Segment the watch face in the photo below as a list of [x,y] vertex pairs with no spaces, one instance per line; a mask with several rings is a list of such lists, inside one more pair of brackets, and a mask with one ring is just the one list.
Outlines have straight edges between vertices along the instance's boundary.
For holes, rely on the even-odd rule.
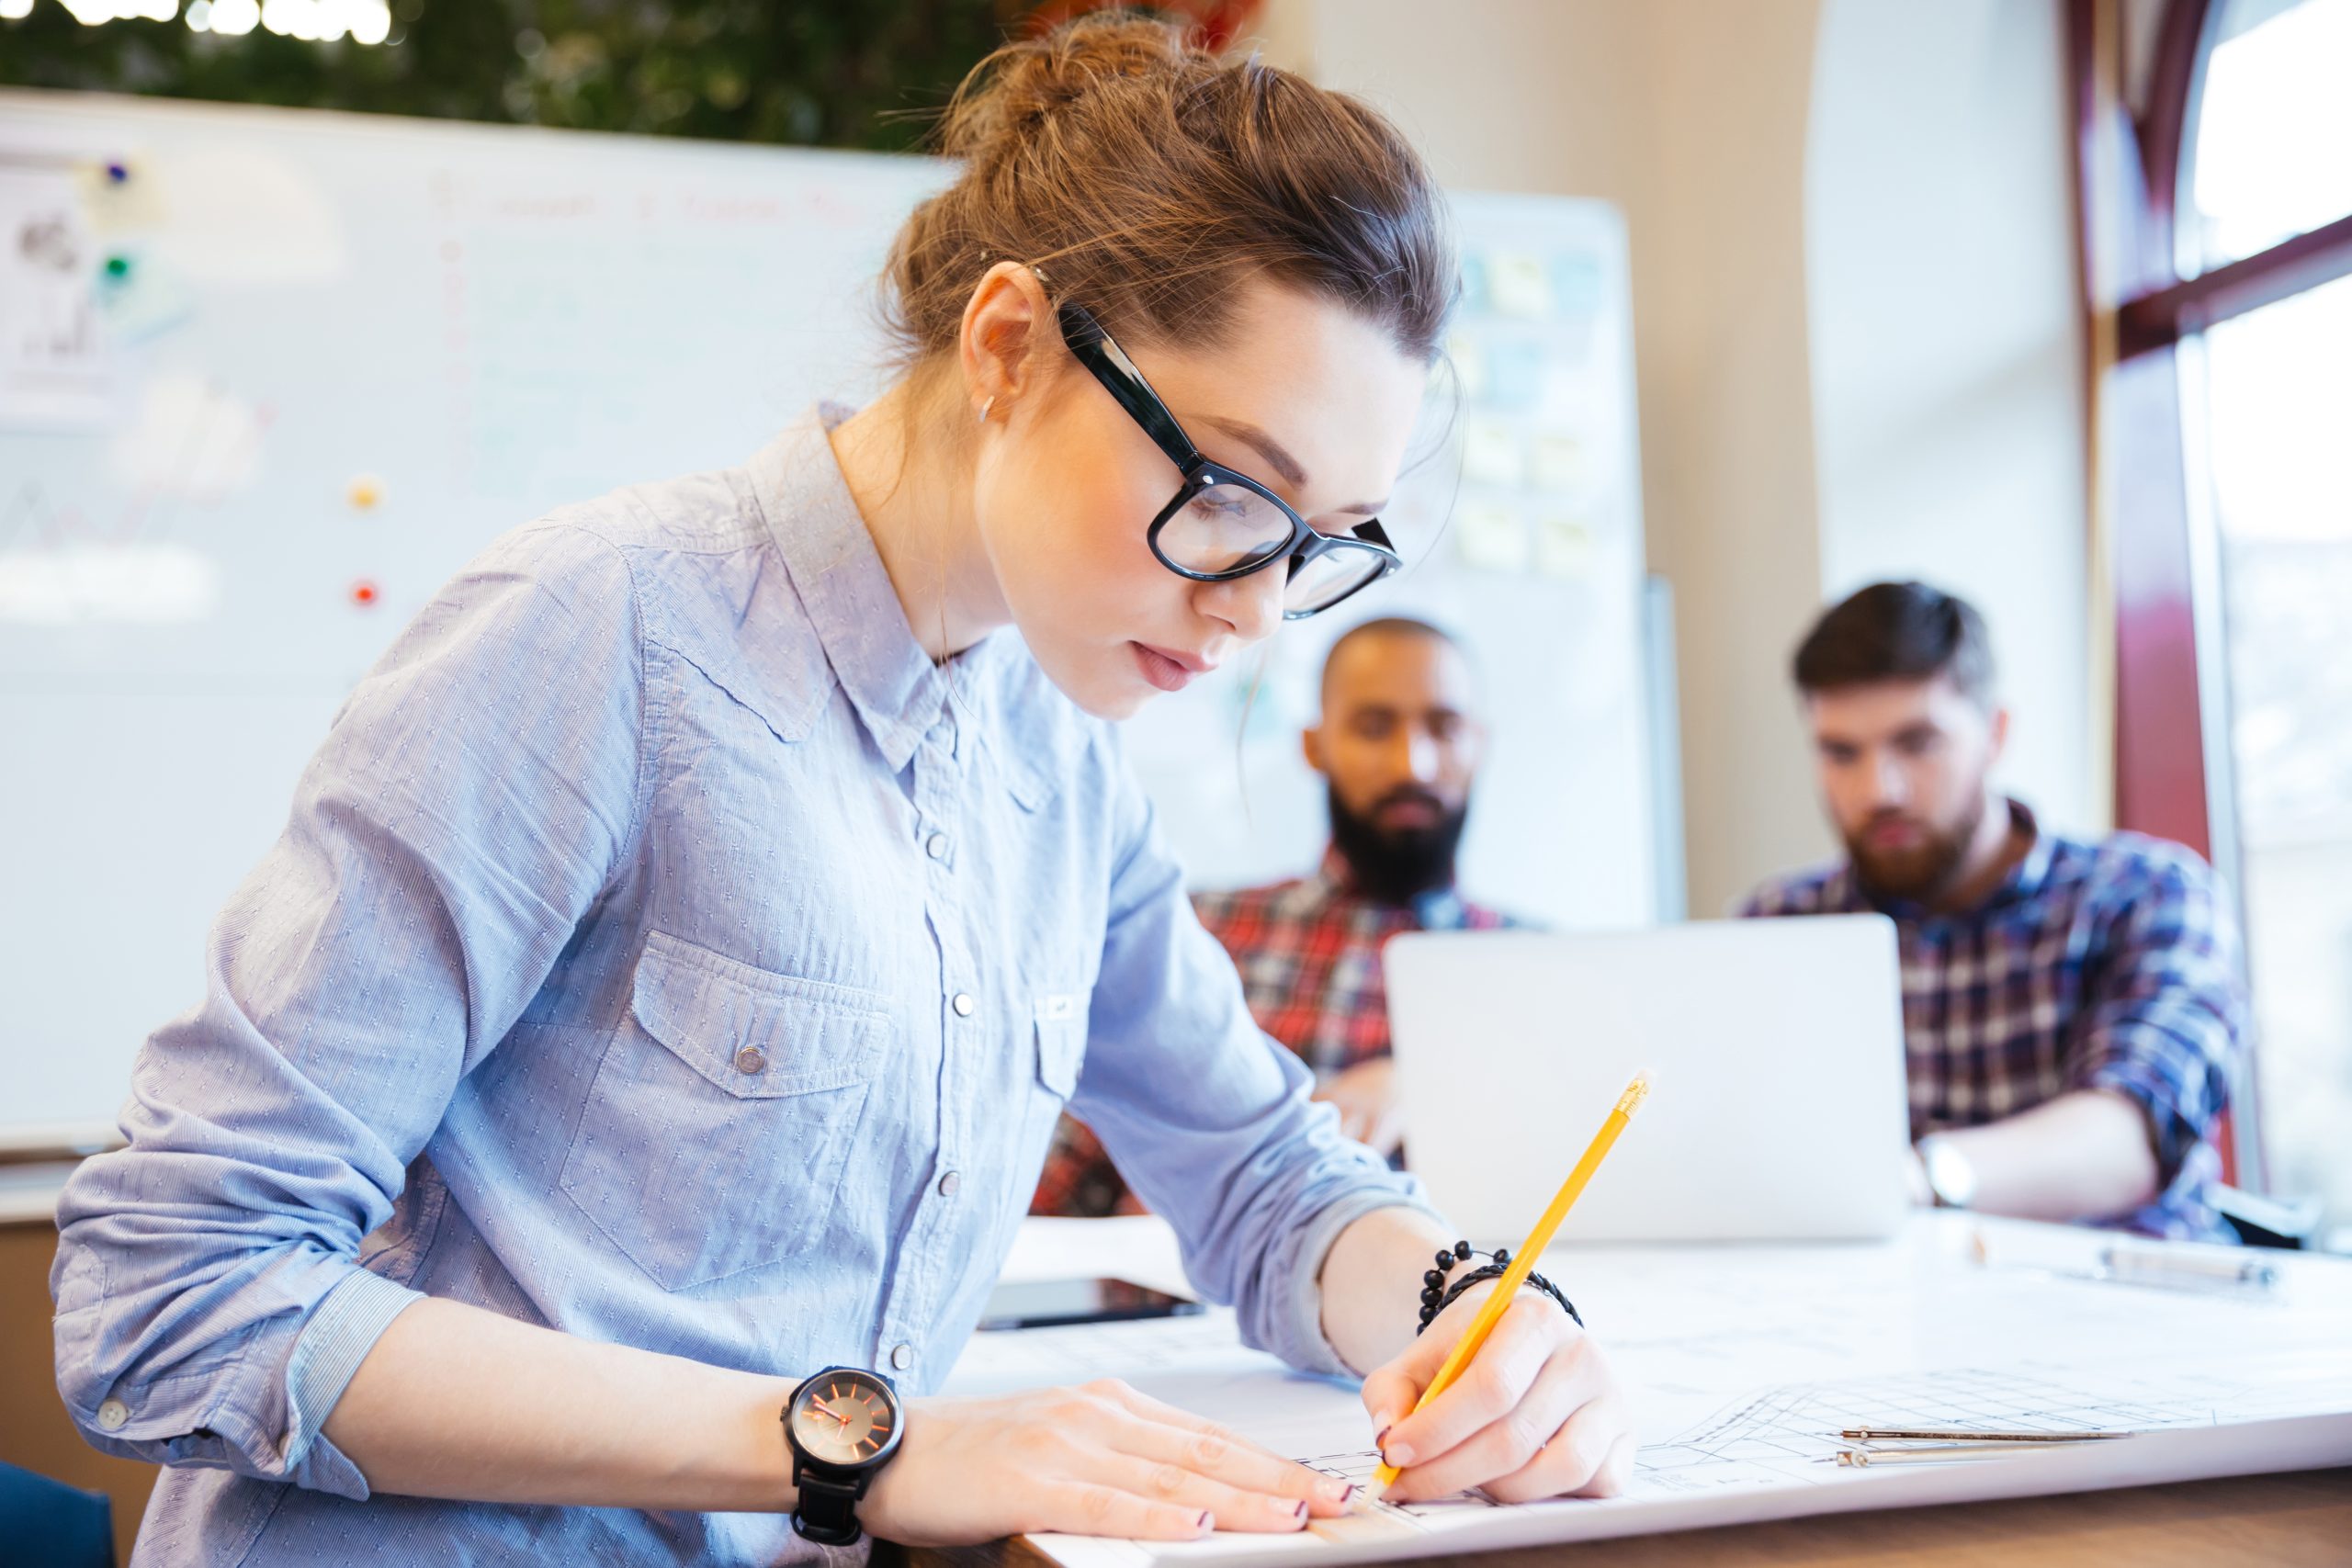
[[872,1462],[894,1445],[898,1433],[898,1408],[891,1392],[874,1374],[839,1368],[821,1373],[802,1386],[792,1403],[790,1427],[799,1447],[810,1459],[853,1469]]

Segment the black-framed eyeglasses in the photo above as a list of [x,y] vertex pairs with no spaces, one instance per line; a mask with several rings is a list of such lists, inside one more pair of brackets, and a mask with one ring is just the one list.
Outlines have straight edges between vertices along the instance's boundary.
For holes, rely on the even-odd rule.
[[1182,485],[1151,523],[1147,538],[1156,558],[1170,570],[1193,581],[1220,581],[1241,578],[1287,561],[1283,614],[1287,620],[1305,619],[1335,605],[1398,568],[1400,558],[1376,520],[1369,520],[1343,536],[1318,532],[1259,480],[1214,462],[1202,454],[1125,352],[1084,307],[1064,302],[1057,312],[1062,336],[1072,353],[1180,470]]

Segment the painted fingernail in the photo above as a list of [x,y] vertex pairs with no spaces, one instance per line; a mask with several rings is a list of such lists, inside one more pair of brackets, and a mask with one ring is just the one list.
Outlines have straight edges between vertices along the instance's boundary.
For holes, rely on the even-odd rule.
[[1336,1503],[1346,1503],[1354,1492],[1353,1485],[1341,1480],[1334,1479],[1323,1483],[1320,1489],[1324,1496]]
[[1383,1461],[1392,1468],[1402,1469],[1413,1462],[1414,1451],[1409,1445],[1399,1442],[1383,1445],[1381,1450]]
[[1204,1510],[1198,1517],[1196,1527],[1201,1533],[1205,1534],[1214,1530],[1215,1523],[1211,1511]]
[[1294,1512],[1294,1516],[1297,1522],[1303,1526],[1308,1517],[1309,1506],[1306,1501],[1301,1500],[1296,1503]]

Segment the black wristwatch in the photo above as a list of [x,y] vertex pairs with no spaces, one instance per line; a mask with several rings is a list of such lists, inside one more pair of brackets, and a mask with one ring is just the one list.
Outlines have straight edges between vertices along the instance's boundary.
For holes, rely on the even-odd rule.
[[900,1403],[890,1380],[873,1371],[836,1366],[816,1373],[796,1388],[780,1417],[794,1458],[793,1477],[799,1499],[791,1522],[802,1537],[825,1545],[850,1545],[862,1539],[855,1508],[875,1476],[897,1452],[903,1431]]

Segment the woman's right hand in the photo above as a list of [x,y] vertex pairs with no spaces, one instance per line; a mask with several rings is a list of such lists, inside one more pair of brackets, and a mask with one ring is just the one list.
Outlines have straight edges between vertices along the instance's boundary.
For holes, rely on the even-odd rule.
[[1215,1423],[1143,1395],[1123,1382],[1107,1379],[1080,1387],[1046,1389],[994,1398],[910,1401],[899,1452],[875,1480],[858,1511],[864,1527],[876,1538],[912,1546],[965,1544],[1036,1531],[1162,1540],[1194,1540],[1214,1529],[1281,1532],[1302,1530],[1309,1518],[1345,1514],[1357,1489],[1241,1441]]

